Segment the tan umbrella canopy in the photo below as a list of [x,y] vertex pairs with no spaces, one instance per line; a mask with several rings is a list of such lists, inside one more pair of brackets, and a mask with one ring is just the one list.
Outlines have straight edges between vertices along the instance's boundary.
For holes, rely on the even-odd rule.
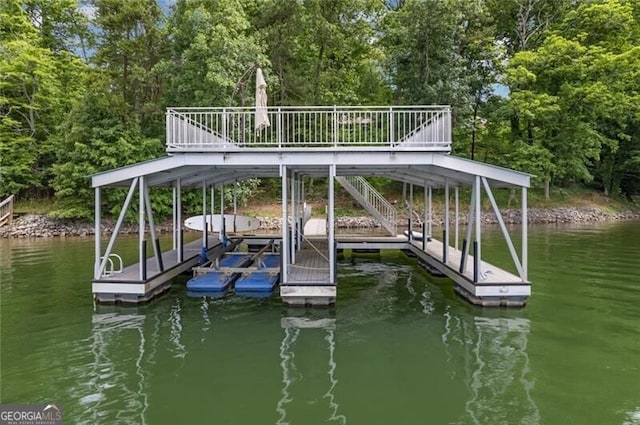
[[268,115],[267,104],[266,83],[261,68],[258,67],[256,71],[256,82],[255,105],[255,131],[259,131],[271,126]]

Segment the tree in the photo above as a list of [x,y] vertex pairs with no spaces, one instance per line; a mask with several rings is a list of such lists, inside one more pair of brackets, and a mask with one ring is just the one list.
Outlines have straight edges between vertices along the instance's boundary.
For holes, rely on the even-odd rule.
[[[232,96],[241,79],[246,88],[247,82],[241,78],[259,64],[268,69],[268,61],[262,53],[263,48],[252,32],[250,23],[240,2],[232,0],[180,0],[174,5],[173,12],[168,21],[168,29],[171,34],[171,49],[170,58],[161,64],[161,71],[168,83],[164,101],[172,106],[231,106]],[[246,95],[244,89],[235,99],[235,106],[240,103],[240,97]]]
[[618,153],[621,143],[631,143],[637,124],[637,77],[639,44],[638,27],[630,3],[622,1],[612,1],[605,3],[586,3],[567,13],[556,29],[550,32],[537,49],[517,53],[510,62],[507,76],[512,92],[507,106],[511,117],[517,117],[517,125],[512,121],[512,135],[514,143],[525,142],[529,145],[540,145],[551,153],[553,160],[551,178],[560,183],[579,181],[588,182],[594,178],[594,173],[603,180],[606,193],[619,191],[623,173],[635,164],[632,146],[623,153]]
[[[68,117],[61,131],[57,154],[57,160],[53,170],[55,177],[51,185],[56,190],[57,206],[56,215],[62,217],[74,217],[91,218],[93,213],[93,192],[91,188],[89,176],[98,172],[157,157],[160,152],[158,139],[144,137],[135,116],[127,115],[127,108],[120,93],[110,91],[111,79],[104,73],[95,69],[87,79],[87,90]],[[116,208],[120,207],[121,202],[113,202],[122,194],[115,192],[105,196],[105,201]]]
[[[50,176],[49,169],[54,159],[52,137],[62,118],[70,108],[79,93],[78,76],[84,72],[84,65],[72,54],[63,48],[52,50],[50,44],[55,44],[53,34],[46,37],[28,12],[32,10],[16,0],[8,0],[0,3],[0,76],[0,121],[1,151],[0,162],[0,196],[38,188],[47,189]],[[66,14],[73,6],[68,1],[49,6],[46,14],[40,10],[40,25],[44,20],[54,26],[56,16]],[[29,2],[32,7],[37,2]]]
[[307,0],[299,2],[284,0],[268,0],[248,11],[257,31],[264,41],[274,74],[278,77],[278,84],[275,88],[273,99],[276,104],[288,105],[315,104],[323,105],[342,104],[378,104],[388,102],[390,93],[382,75],[382,51],[377,45],[379,22],[386,10],[381,2],[369,0],[348,1],[344,0]]
[[492,95],[494,85],[498,80],[501,69],[502,47],[495,39],[495,25],[485,2],[471,2],[460,0],[408,0],[385,17],[383,42],[388,60],[387,68],[395,93],[397,102],[412,104],[443,104],[452,105],[454,114],[454,134],[456,138],[455,150],[459,154],[475,157],[477,128],[482,119],[484,106]]
[[98,28],[97,49],[92,61],[110,75],[118,95],[122,97],[127,113],[135,115],[139,121],[142,134],[151,137],[157,137],[163,135],[164,121],[164,113],[161,103],[162,79],[157,67],[167,54],[167,45],[166,36],[161,27],[163,18],[162,10],[155,0],[134,1],[124,0],[93,0],[97,12],[93,24]]

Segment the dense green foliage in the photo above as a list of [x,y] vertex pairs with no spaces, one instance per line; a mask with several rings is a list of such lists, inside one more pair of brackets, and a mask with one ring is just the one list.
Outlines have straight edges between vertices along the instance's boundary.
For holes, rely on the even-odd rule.
[[[164,111],[167,106],[212,106],[251,105],[251,80],[245,77],[256,64],[262,66],[269,84],[271,105],[335,104],[451,104],[454,111],[454,154],[535,173],[535,184],[546,187],[585,182],[612,196],[640,193],[640,2],[630,0],[589,1],[585,0],[392,0],[178,0],[170,7],[160,0],[1,0],[0,9],[0,198],[12,193],[24,197],[55,195],[59,216],[91,216],[92,206],[89,174],[164,155]],[[108,196],[123,196],[116,190]]]

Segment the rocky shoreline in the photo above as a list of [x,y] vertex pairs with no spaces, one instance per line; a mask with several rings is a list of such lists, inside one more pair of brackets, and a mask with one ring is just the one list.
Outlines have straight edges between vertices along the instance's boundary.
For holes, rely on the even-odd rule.
[[[18,218],[10,225],[0,228],[0,238],[38,238],[61,237],[89,237],[94,235],[95,231],[94,224],[90,222],[52,219],[44,215],[26,215]],[[590,208],[563,208],[541,209],[532,208],[528,210],[528,223],[533,224],[566,223],[579,223],[630,220],[640,220],[640,211],[611,212],[592,207]],[[373,219],[369,217],[337,217],[336,222],[337,227],[342,229],[355,228],[376,228],[380,225]],[[521,224],[521,210],[507,210],[502,211],[502,216],[506,224]],[[276,230],[280,228],[281,219],[258,217],[262,221],[261,230]],[[498,224],[495,214],[483,212],[481,218],[483,225]],[[138,224],[126,224],[121,229],[120,234],[138,234]],[[101,224],[102,234],[109,235],[113,232],[115,222],[111,221],[105,221]],[[170,233],[172,228],[171,222],[165,223],[156,226],[156,232],[161,233]],[[442,225],[444,221],[443,213],[435,212],[433,217],[434,225]],[[398,226],[407,226],[407,217],[398,219]],[[467,218],[466,214],[459,214],[460,223],[465,224]],[[450,218],[452,223],[454,219],[453,213]]]

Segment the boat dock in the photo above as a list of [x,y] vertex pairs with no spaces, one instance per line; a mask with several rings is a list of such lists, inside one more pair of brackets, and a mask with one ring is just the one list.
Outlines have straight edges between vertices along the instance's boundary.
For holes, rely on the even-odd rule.
[[[145,302],[167,289],[173,277],[199,264],[204,250],[209,258],[218,258],[235,249],[243,238],[250,251],[274,238],[281,259],[279,267],[279,295],[285,303],[295,305],[328,305],[336,302],[339,288],[337,262],[338,250],[360,250],[399,249],[416,256],[421,264],[433,273],[449,277],[459,293],[472,303],[487,306],[522,306],[529,296],[531,285],[527,277],[527,191],[531,175],[451,155],[451,112],[449,106],[311,107],[269,107],[267,113],[271,125],[252,132],[256,108],[168,108],[166,116],[166,140],[168,156],[94,175],[96,235],[93,292],[97,302]],[[182,200],[182,189],[197,188],[201,190],[202,210],[189,212],[204,217],[226,213],[224,203],[214,212],[213,200],[224,188],[250,178],[278,178],[281,182],[282,227],[277,235],[247,236],[240,234],[229,239],[223,228],[219,234],[210,234],[203,222],[202,239],[186,244],[183,240],[184,215]],[[386,236],[359,236],[335,235],[335,186],[336,182],[380,224]],[[483,260],[480,215],[483,199],[488,200],[497,217],[517,274],[511,274]],[[396,208],[367,181],[368,176],[380,176],[408,184],[409,236],[399,235]],[[173,195],[173,229],[171,249],[161,250],[155,230],[153,209],[150,192],[156,188],[171,188]],[[127,211],[136,201],[139,227],[139,253],[137,263],[123,266],[113,247]],[[516,188],[521,194],[520,208],[523,219],[520,248],[514,245],[509,230],[502,220],[493,192],[494,188]],[[129,189],[116,225],[106,246],[101,239],[103,191],[124,187]],[[305,200],[305,182],[310,178],[324,178],[328,181],[326,212],[322,218],[308,216]],[[433,219],[432,196],[442,197],[445,211],[442,239],[432,238]],[[418,220],[413,209],[415,192],[424,197],[424,215]],[[424,242],[417,239],[415,229],[426,235]],[[465,208],[460,205],[460,190],[464,190]],[[153,249],[153,256],[147,258],[147,244]]]

